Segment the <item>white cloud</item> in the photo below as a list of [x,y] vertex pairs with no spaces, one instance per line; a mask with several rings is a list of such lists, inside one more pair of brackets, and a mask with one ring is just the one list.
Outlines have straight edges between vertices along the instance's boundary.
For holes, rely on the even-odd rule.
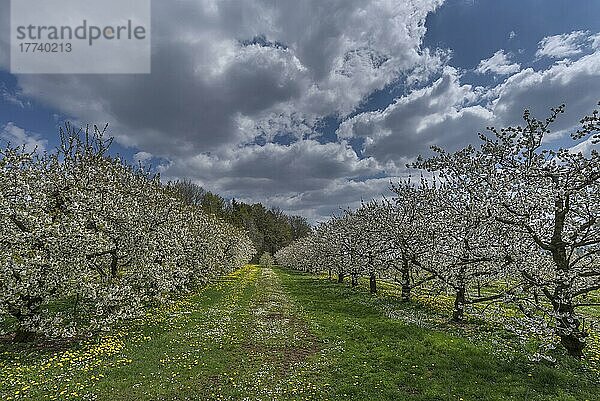
[[[229,193],[241,189],[251,192],[258,191],[268,192],[275,191],[296,192],[321,188],[327,181],[341,177],[346,179],[377,174],[381,170],[377,162],[372,158],[360,159],[351,147],[345,142],[334,142],[322,144],[314,140],[303,140],[287,145],[268,143],[263,146],[256,145],[230,149],[224,152],[199,154],[192,157],[173,160],[163,173],[166,179],[189,175],[207,187],[217,186],[213,189]],[[261,183],[259,187],[255,187],[257,182]]]
[[119,142],[162,157],[178,157],[246,142],[265,128],[292,116],[293,120],[286,123],[294,128],[311,128],[321,118],[331,114],[346,115],[356,109],[369,94],[390,84],[426,62],[430,69],[439,68],[438,53],[420,50],[421,42],[426,30],[424,24],[427,14],[437,8],[443,0],[418,0],[408,3],[399,3],[394,0],[319,0],[270,2],[266,0],[222,1],[201,0],[171,3],[153,2],[153,15],[158,16],[153,24],[153,62],[151,75],[54,76],[50,75],[18,76],[24,94],[81,121],[110,122]]
[[570,63],[556,64],[545,70],[539,71],[528,68],[510,77],[491,91],[488,95],[493,99],[491,109],[497,118],[506,125],[520,124],[523,109],[529,108],[534,116],[545,118],[548,114],[550,108],[564,103],[567,107],[566,113],[559,118],[553,127],[559,131],[566,130],[578,124],[579,119],[591,111],[600,98],[600,52],[595,52]]
[[[135,161],[166,160],[159,168],[164,179],[189,178],[220,194],[252,202],[259,201],[317,220],[339,210],[339,206],[356,206],[358,200],[386,193],[389,180],[406,173],[405,164],[434,143],[452,150],[477,140],[476,133],[489,125],[503,126],[519,122],[524,107],[530,107],[536,116],[545,117],[548,108],[566,101],[569,113],[559,120],[561,129],[569,128],[595,105],[600,88],[600,54],[592,54],[539,71],[530,68],[523,70],[503,49],[478,64],[476,72],[497,75],[501,83],[490,90],[465,84],[459,71],[448,66],[452,50],[422,49],[426,15],[440,5],[443,0],[329,0],[284,1],[256,0],[197,0],[173,2],[153,1],[153,15],[158,16],[153,26],[153,75],[60,76],[40,75],[18,76],[19,99],[30,98],[85,123],[111,123],[110,133],[123,145],[136,147]],[[577,32],[542,39],[537,56],[561,58],[585,54],[584,46],[599,49],[600,38]],[[403,80],[408,83],[407,94],[379,110],[352,115],[370,94]],[[346,119],[329,144],[315,132],[315,125],[331,114]],[[22,140],[29,146],[45,141],[13,125],[3,128],[2,137]],[[418,84],[427,86],[411,92]],[[0,44],[0,66],[3,60]]]
[[[419,154],[427,154],[429,145],[439,145],[449,150],[456,149],[469,143],[478,143],[477,133],[483,131],[487,125],[501,127],[522,124],[523,109],[531,109],[532,115],[541,119],[547,117],[550,109],[563,103],[567,104],[567,111],[554,124],[550,140],[565,140],[565,136],[576,127],[580,119],[594,109],[600,92],[600,51],[569,63],[551,65],[547,70],[538,71],[528,68],[513,75],[492,89],[475,88],[461,83],[461,78],[456,70],[447,67],[442,77],[428,87],[399,98],[383,110],[362,113],[345,121],[337,132],[340,138],[359,138],[364,140],[364,154],[377,160],[392,175],[402,173],[404,164]],[[589,147],[589,143],[581,146]]]
[[589,42],[590,40],[591,44],[592,49],[596,50],[600,50],[600,33],[597,33],[589,37]]
[[286,145],[268,143],[263,146],[254,145],[231,149],[223,152],[198,154],[192,157],[171,160],[169,164],[161,168],[161,175],[165,181],[186,177],[208,189],[224,196],[250,202],[260,201],[306,217],[315,221],[337,210],[338,206],[357,202],[364,193],[353,191],[348,188],[366,188],[356,182],[383,173],[383,168],[372,158],[359,158],[355,151],[345,141],[322,144],[314,140],[305,140]]
[[17,106],[21,108],[29,107],[31,105],[29,101],[17,90],[12,91],[7,89],[6,85],[0,82],[0,93],[3,100],[7,102]]
[[575,154],[577,153],[581,153],[586,156],[589,157],[593,149],[599,150],[599,146],[597,142],[597,139],[591,138],[589,138],[582,142],[576,145],[571,147],[569,150],[570,152]]
[[12,122],[9,122],[0,128],[0,136],[1,142],[9,143],[12,146],[24,147],[25,151],[29,152],[35,150],[42,152],[46,150],[47,140],[42,139],[39,135],[25,131],[25,129],[19,127]]
[[490,72],[494,74],[501,75],[506,75],[515,73],[520,70],[520,64],[516,63],[511,63],[508,55],[502,49],[497,51],[494,55],[487,59],[481,60],[478,66],[475,71],[480,74],[484,74]]
[[153,155],[150,153],[142,151],[143,152],[138,152],[134,154],[133,158],[136,163],[139,163],[144,164],[153,158]]
[[[451,151],[469,143],[478,143],[477,133],[483,131],[487,125],[500,127],[522,124],[522,112],[527,107],[535,117],[542,119],[547,117],[550,108],[566,102],[567,108],[566,113],[560,116],[553,126],[549,141],[558,141],[557,146],[569,146],[568,134],[576,128],[581,118],[595,108],[600,90],[600,51],[567,63],[555,64],[544,70],[536,71],[530,67],[511,76],[492,89],[475,88],[461,83],[461,77],[457,70],[447,67],[441,77],[430,86],[396,99],[394,103],[382,110],[358,114],[342,123],[337,133],[341,139],[362,139],[364,143],[364,154],[378,162],[376,163],[392,178],[406,173],[405,163],[412,161],[417,154],[427,155],[429,145],[439,145]],[[571,151],[588,153],[599,146],[590,140],[571,147]],[[364,197],[377,196],[376,191],[364,188]],[[348,183],[338,183],[338,187],[354,188]],[[347,199],[340,195],[339,200]],[[345,193],[340,189],[338,193]]]
[[429,87],[413,92],[406,96],[396,99],[394,103],[383,110],[359,114],[343,123],[337,133],[340,138],[363,138],[365,155],[372,156],[381,163],[391,162],[396,168],[395,174],[402,170],[405,163],[413,160],[416,155],[427,153],[430,145],[445,145],[453,149],[473,140],[477,131],[489,124],[493,118],[490,112],[484,108],[475,104],[480,98],[480,90],[469,85],[461,85],[458,71],[447,66],[442,77]]
[[269,197],[269,203],[279,207],[302,215],[313,221],[322,221],[333,214],[339,214],[344,208],[357,208],[360,204],[361,198],[366,199],[379,198],[383,195],[390,197],[391,193],[389,190],[390,182],[390,178],[374,178],[361,181],[349,181],[342,179],[336,179],[328,181],[324,187],[314,190],[310,190],[291,196],[282,197],[274,196]]
[[509,40],[510,40],[514,39],[517,35],[515,31],[510,31],[509,36],[508,34]]
[[539,42],[538,49],[535,56],[539,58],[541,57],[564,58],[574,56],[582,53],[582,48],[588,40],[589,32],[580,30],[562,34],[545,37]]
[[[361,159],[344,141],[328,144],[317,143],[316,124],[329,115],[346,116],[356,110],[370,94],[408,77],[410,83],[424,82],[441,69],[449,56],[449,51],[422,49],[426,17],[444,0],[415,0],[407,3],[394,0],[290,0],[273,2],[269,0],[197,0],[172,2],[153,1],[152,75],[21,75],[16,78],[24,96],[84,123],[110,123],[110,132],[121,145],[136,147],[138,159],[167,160],[160,168],[165,179],[189,177],[226,196],[246,196],[249,200],[258,201],[288,197],[296,199],[304,193],[317,193],[335,181],[338,188],[346,184],[360,188],[353,180],[380,174],[382,169],[374,159]],[[279,133],[287,133],[295,143],[285,146],[274,143],[258,146],[253,144],[273,141]],[[351,196],[354,201],[357,194],[336,189],[331,202],[345,203],[340,196]]]

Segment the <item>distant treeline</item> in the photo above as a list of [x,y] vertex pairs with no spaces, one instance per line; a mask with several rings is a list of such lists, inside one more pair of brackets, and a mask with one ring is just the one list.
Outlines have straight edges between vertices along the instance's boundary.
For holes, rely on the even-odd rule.
[[252,240],[257,251],[254,262],[266,251],[272,255],[280,249],[288,245],[297,239],[305,237],[311,233],[311,226],[304,217],[287,215],[278,208],[268,208],[260,203],[248,204],[233,199],[229,201],[218,195],[206,190],[200,186],[188,180],[184,180],[173,183],[187,203],[198,206],[206,213],[214,215],[238,227],[245,229]]

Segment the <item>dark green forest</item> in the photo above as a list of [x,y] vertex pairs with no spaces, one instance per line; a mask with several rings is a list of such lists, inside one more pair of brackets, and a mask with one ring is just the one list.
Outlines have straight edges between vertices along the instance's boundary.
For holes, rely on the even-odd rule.
[[232,199],[228,200],[219,195],[206,190],[200,186],[188,180],[184,180],[171,183],[186,203],[199,207],[206,213],[217,217],[229,223],[246,230],[252,240],[257,251],[252,262],[257,262],[259,258],[264,252],[268,252],[272,255],[280,249],[288,245],[295,240],[309,235],[311,231],[311,226],[305,218],[300,216],[291,216],[286,214],[278,208],[269,208],[260,203],[249,204]]

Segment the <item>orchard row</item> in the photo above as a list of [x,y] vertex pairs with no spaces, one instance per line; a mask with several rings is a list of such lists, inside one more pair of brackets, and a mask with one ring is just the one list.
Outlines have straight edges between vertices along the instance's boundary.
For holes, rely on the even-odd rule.
[[555,338],[573,356],[582,356],[588,334],[579,311],[582,307],[600,306],[600,160],[596,146],[600,139],[600,117],[597,110],[581,120],[581,128],[571,135],[573,140],[587,145],[587,152],[578,152],[573,149],[552,150],[545,146],[550,126],[565,109],[561,105],[545,120],[536,120],[526,110],[523,125],[499,130],[489,127],[490,136],[480,135],[480,147],[469,146],[453,153],[434,147],[435,156],[427,160],[420,158],[411,166],[423,172],[418,182],[408,179],[392,186],[394,198],[364,203],[357,210],[350,210],[319,225],[313,233],[276,253],[277,263],[293,268],[319,273],[337,274],[340,283],[349,275],[354,286],[362,275],[369,278],[371,292],[377,292],[377,278],[392,279],[402,285],[402,299],[409,300],[413,289],[422,287],[450,294],[453,298],[452,320],[463,321],[465,311],[477,304],[501,307],[507,317],[506,324],[519,333],[535,333],[552,347]]
[[61,146],[56,152],[44,153],[8,146],[0,151],[0,322],[0,328],[11,328],[15,333],[15,341],[27,341],[40,334],[48,336],[73,336],[109,329],[117,322],[144,314],[147,306],[163,302],[172,294],[190,291],[214,277],[241,267],[251,259],[255,251],[252,243],[244,231],[200,211],[198,207],[185,202],[175,185],[165,185],[143,168],[126,165],[122,160],[107,154],[111,142],[103,137],[104,131],[96,128],[78,132],[68,125],[61,132]]

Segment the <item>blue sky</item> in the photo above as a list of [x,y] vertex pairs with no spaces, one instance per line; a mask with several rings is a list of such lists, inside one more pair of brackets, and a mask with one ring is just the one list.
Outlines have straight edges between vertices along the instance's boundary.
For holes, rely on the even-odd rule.
[[[427,154],[429,145],[438,144],[454,150],[476,140],[476,134],[489,125],[501,126],[518,123],[524,106],[543,118],[550,107],[567,102],[567,114],[559,121],[549,146],[572,146],[565,135],[600,99],[600,1],[521,0],[488,1],[470,0],[379,0],[283,1],[275,3],[266,0],[222,1],[211,7],[203,0],[152,3],[152,75],[11,75],[8,70],[8,0],[0,0],[0,140],[52,149],[56,144],[58,127],[68,119],[80,124],[110,124],[110,133],[117,138],[113,150],[131,160],[141,160],[156,167],[165,179],[189,178],[224,196],[263,202],[316,221],[343,207],[386,193],[389,181],[409,173],[404,165],[420,154]],[[594,145],[584,142],[578,149],[587,150]]]

